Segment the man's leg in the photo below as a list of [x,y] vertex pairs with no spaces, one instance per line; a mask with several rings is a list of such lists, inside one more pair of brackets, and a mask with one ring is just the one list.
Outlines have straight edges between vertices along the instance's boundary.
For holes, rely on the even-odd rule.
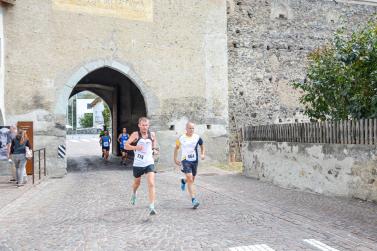
[[135,178],[134,181],[133,186],[132,184],[133,193],[136,194],[136,192],[140,185],[141,181],[141,177],[137,177],[139,178]]
[[135,205],[136,201],[136,192],[140,185],[141,180],[141,176],[136,178],[135,178],[132,186],[132,190],[131,203],[133,205]]
[[148,190],[149,200],[150,204],[154,204],[155,200],[155,173],[153,172],[148,172],[147,174]]
[[190,198],[195,198],[195,190],[193,184],[194,181],[192,173],[186,173],[186,180],[185,180],[187,185],[189,196],[190,194]]
[[[195,197],[196,194],[195,193],[194,183],[197,172],[197,163],[191,163],[191,173],[186,174],[186,179],[188,180],[189,178],[187,177],[188,175],[190,176],[191,184],[188,184],[188,190],[191,196],[192,204],[193,208],[196,209],[199,205],[200,204],[198,200]],[[191,190],[191,194],[190,192]]]
[[155,175],[154,171],[147,173],[148,190],[149,204],[150,202],[149,208],[151,216],[152,215],[156,214],[155,207],[154,209],[155,197]]

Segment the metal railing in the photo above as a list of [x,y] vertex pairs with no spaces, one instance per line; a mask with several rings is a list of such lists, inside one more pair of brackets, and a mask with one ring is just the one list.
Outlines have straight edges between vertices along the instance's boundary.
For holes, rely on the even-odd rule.
[[[46,148],[43,148],[33,151],[32,171],[32,177],[33,185],[35,182],[35,171],[36,165],[38,169],[38,180],[40,180],[42,175],[42,170],[43,168],[43,173],[45,177],[47,175],[46,160]],[[41,167],[41,163],[43,163],[43,167]],[[36,164],[37,161],[37,165]]]

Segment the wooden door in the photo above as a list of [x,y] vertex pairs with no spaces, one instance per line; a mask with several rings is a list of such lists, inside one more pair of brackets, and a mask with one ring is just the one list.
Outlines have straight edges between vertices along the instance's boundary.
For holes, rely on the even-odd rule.
[[[21,121],[17,123],[17,126],[18,130],[25,130],[27,133],[28,138],[31,146],[33,150],[36,150],[32,147],[34,146],[33,137],[33,122],[23,121]],[[34,159],[34,158],[30,160],[27,160],[26,171],[28,175],[31,175],[32,173],[32,167]]]

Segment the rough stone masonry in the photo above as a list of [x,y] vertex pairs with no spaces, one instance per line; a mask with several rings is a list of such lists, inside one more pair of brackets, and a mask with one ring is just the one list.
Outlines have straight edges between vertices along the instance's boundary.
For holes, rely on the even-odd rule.
[[[5,82],[5,106],[7,123],[12,124],[18,121],[34,121],[35,149],[46,147],[49,166],[49,175],[54,176],[63,176],[66,172],[66,161],[57,157],[58,146],[65,143],[66,109],[70,95],[79,81],[96,87],[99,79],[88,75],[98,69],[108,68],[127,77],[143,96],[146,108],[146,115],[152,119],[152,130],[157,130],[160,144],[161,163],[172,164],[172,154],[175,140],[179,133],[183,133],[185,122],[192,118],[197,124],[197,130],[212,147],[208,149],[208,160],[224,162],[227,158],[228,106],[226,12],[226,0],[155,0],[105,1],[55,0],[49,1],[29,0],[19,2],[4,9],[5,63],[6,67]],[[130,116],[124,120],[138,121],[136,116]],[[122,109],[122,107],[113,107],[113,111]]]
[[369,20],[377,11],[376,5],[366,5],[366,1],[295,0],[227,0],[228,26],[229,70],[229,110],[230,144],[231,151],[235,151],[237,144],[236,130],[242,125],[247,124],[255,125],[277,123],[301,122],[305,119],[302,108],[298,102],[299,93],[291,88],[289,83],[295,81],[305,81],[305,69],[307,61],[307,54],[314,49],[328,43],[337,29],[343,27],[349,30],[356,28]]
[[[232,149],[237,145],[236,129],[243,124],[260,124],[299,121],[303,119],[301,109],[297,101],[299,94],[293,91],[289,85],[292,80],[305,81],[305,66],[307,53],[329,41],[334,31],[343,26],[350,28],[367,21],[370,16],[377,12],[374,5],[356,4],[346,1],[312,0],[157,0],[105,1],[55,0],[47,1],[27,0],[3,7],[4,61],[4,87],[0,82],[0,111],[8,125],[20,121],[34,121],[35,139],[35,148],[47,147],[51,176],[62,176],[66,171],[66,161],[56,157],[58,145],[65,143],[66,108],[69,96],[80,81],[84,80],[85,84],[97,84],[98,79],[87,77],[98,69],[108,68],[121,74],[138,89],[144,98],[146,115],[152,118],[153,129],[159,131],[162,163],[171,164],[173,143],[176,136],[183,131],[186,119],[193,119],[198,125],[198,132],[202,134],[209,145],[209,160],[225,162],[228,155],[228,142]],[[137,117],[130,115],[125,121],[135,121]],[[117,111],[123,107],[112,107]]]

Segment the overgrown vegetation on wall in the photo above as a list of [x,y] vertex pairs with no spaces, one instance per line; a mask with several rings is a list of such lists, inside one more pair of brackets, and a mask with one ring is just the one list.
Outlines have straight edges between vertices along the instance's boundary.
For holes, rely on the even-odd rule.
[[375,18],[365,26],[349,35],[343,30],[338,31],[331,43],[310,53],[308,57],[310,62],[308,68],[306,81],[292,83],[293,87],[303,91],[303,95],[299,100],[305,107],[305,112],[310,118],[323,120],[330,119],[339,120],[353,118],[357,119],[362,118],[377,118],[377,22]]

